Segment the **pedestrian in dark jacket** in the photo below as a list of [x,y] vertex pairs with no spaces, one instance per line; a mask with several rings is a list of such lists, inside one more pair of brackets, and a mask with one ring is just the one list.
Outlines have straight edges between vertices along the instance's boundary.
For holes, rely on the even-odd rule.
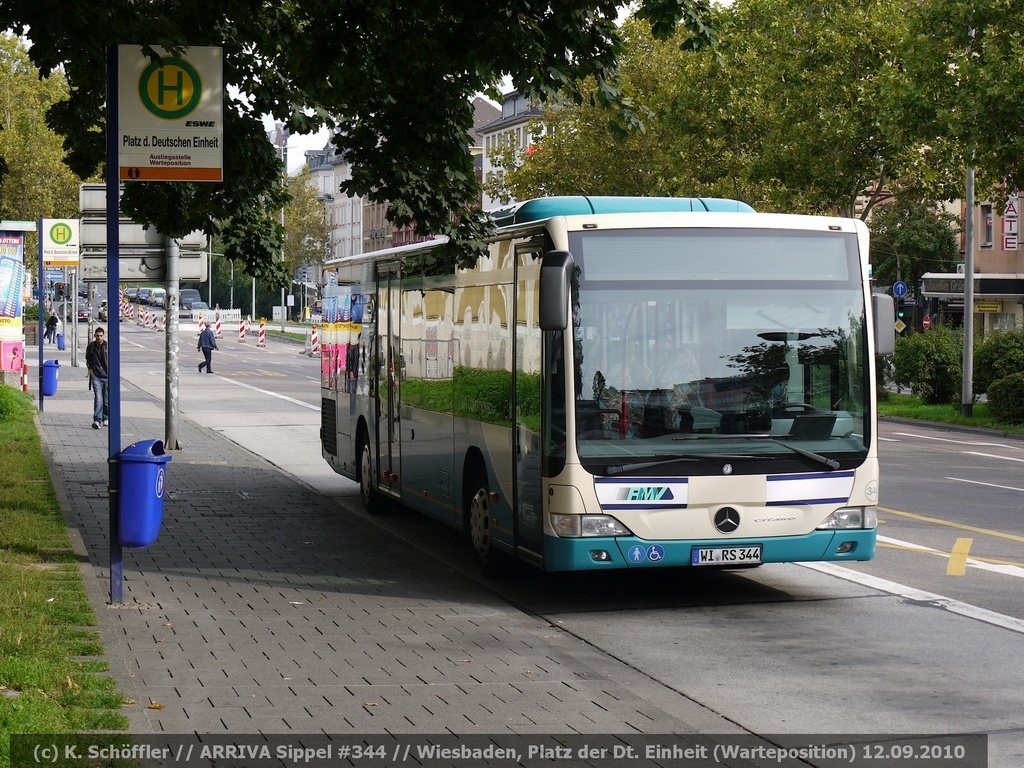
[[44,337],[47,342],[52,343],[56,342],[56,335],[58,324],[58,319],[56,313],[51,313],[47,319],[46,324],[45,336]]
[[202,373],[204,366],[208,374],[212,374],[212,352],[219,349],[213,332],[210,326],[206,326],[200,335],[198,341],[197,350],[202,352],[204,356],[204,361],[198,364],[198,371]]
[[109,382],[108,347],[105,341],[103,328],[96,328],[93,341],[88,344],[86,351],[86,363],[90,377],[90,382],[94,395],[94,416],[92,424],[93,429],[97,429],[101,426],[108,426],[109,412]]

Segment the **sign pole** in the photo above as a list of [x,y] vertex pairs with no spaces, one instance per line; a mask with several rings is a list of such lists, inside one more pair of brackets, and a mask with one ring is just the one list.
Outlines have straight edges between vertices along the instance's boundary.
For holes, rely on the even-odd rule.
[[108,48],[107,59],[108,82],[107,87],[106,180],[107,280],[109,383],[108,479],[109,503],[110,602],[116,604],[123,604],[123,552],[120,540],[120,474],[119,470],[120,452],[120,344],[118,303],[119,269],[119,163],[118,143],[119,123],[118,98],[119,92],[118,47],[114,44]]

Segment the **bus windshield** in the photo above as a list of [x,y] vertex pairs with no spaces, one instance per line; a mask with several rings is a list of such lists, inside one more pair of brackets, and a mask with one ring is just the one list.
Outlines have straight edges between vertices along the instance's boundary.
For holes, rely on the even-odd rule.
[[[576,452],[584,466],[596,474],[612,474],[634,466],[650,473],[654,461],[667,472],[693,473],[720,471],[721,459],[729,459],[737,474],[765,471],[765,463],[785,458],[828,469],[856,466],[867,454],[866,398],[869,393],[864,297],[856,234],[829,231],[734,229],[593,230],[570,235],[570,249],[576,264],[572,299]],[[714,459],[716,469],[700,469]]]

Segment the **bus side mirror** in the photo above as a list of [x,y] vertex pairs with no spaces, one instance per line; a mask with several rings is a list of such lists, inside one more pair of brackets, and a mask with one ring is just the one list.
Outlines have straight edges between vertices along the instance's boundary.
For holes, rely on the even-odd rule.
[[895,351],[895,311],[893,298],[889,295],[884,293],[872,293],[874,325],[875,351],[876,356],[891,354]]
[[570,290],[570,280],[574,264],[571,254],[567,251],[549,251],[542,258],[540,276],[540,297],[539,318],[540,326],[543,331],[556,331],[565,330],[568,326],[568,313]]

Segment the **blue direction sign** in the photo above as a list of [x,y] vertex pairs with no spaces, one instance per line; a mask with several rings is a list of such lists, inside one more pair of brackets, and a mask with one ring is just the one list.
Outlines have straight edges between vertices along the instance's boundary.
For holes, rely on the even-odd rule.
[[907,295],[908,291],[908,286],[904,281],[900,280],[894,283],[892,289],[893,296],[899,298]]
[[45,279],[49,281],[64,281],[64,274],[63,270],[57,270],[53,271],[47,271],[45,274]]

